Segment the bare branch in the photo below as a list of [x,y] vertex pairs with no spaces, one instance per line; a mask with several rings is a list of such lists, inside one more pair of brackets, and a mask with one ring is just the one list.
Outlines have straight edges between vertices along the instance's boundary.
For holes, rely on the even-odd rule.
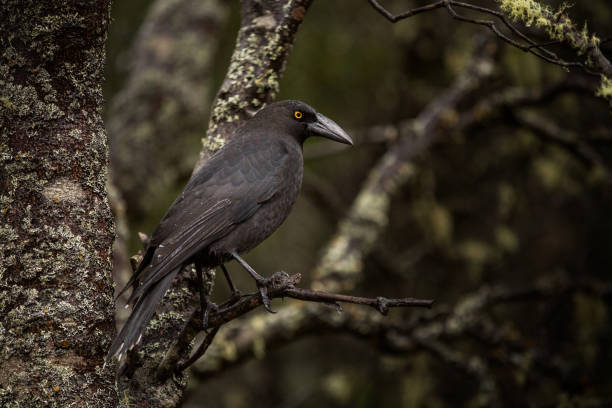
[[[565,31],[564,38],[555,38],[551,42],[537,43],[515,27],[504,13],[488,8],[464,2],[452,0],[444,0],[394,15],[388,11],[376,0],[368,0],[374,9],[393,23],[412,16],[440,8],[445,8],[451,17],[460,21],[487,27],[499,38],[510,45],[532,54],[547,62],[567,68],[579,68],[590,75],[598,75],[602,74],[609,78],[612,78],[612,65],[601,52],[596,42],[590,43],[588,39],[584,39],[582,33],[577,32],[568,17],[564,16],[563,26]],[[581,51],[584,49],[590,58],[587,58],[587,64],[580,62],[565,61],[544,47],[566,42]],[[527,44],[522,44],[503,33],[493,20],[485,20],[468,17],[455,12],[454,6],[493,16],[499,19],[502,25]],[[550,11],[544,10],[545,17],[553,21],[553,16]]]
[[[269,279],[269,283],[266,288],[269,298],[289,298],[333,305],[338,311],[343,310],[337,302],[370,306],[385,316],[390,308],[405,307],[418,307],[431,308],[434,300],[417,299],[413,298],[389,299],[382,297],[372,298],[360,297],[298,288],[294,286],[302,279],[300,274],[291,275],[281,271],[273,274]],[[197,360],[206,350],[210,344],[198,348],[195,353],[184,361],[177,364],[175,360],[185,353],[194,331],[201,327],[200,308],[193,310],[186,326],[181,335],[173,345],[159,368],[159,373],[167,373],[176,365],[183,370]],[[237,318],[262,305],[262,299],[258,292],[244,295],[237,301],[229,301],[220,306],[218,310],[211,313],[209,319],[209,327],[214,329],[204,342],[212,342],[212,338],[220,326]]]
[[612,173],[602,157],[596,150],[587,143],[583,141],[575,134],[568,130],[561,128],[554,123],[544,118],[525,112],[514,112],[514,116],[519,124],[531,129],[538,135],[549,141],[553,142],[577,158],[582,162],[596,167],[603,170],[607,184],[612,182]]
[[[562,361],[533,346],[528,346],[518,340],[515,330],[510,333],[495,324],[488,316],[493,306],[531,301],[542,301],[578,293],[583,293],[609,301],[612,296],[612,287],[599,281],[587,279],[571,280],[557,276],[550,276],[521,288],[510,288],[502,286],[484,287],[457,300],[452,307],[442,305],[418,315],[407,321],[381,319],[378,313],[349,306],[341,315],[332,310],[317,308],[317,313],[311,313],[308,308],[285,307],[277,315],[253,318],[249,321],[239,321],[228,330],[222,331],[204,359],[192,367],[192,373],[201,378],[207,378],[243,361],[253,355],[253,343],[257,341],[264,342],[268,349],[310,335],[318,335],[326,333],[348,333],[388,353],[404,355],[421,351],[429,352],[478,380],[483,393],[495,399],[497,391],[495,383],[483,380],[491,377],[487,365],[492,361],[525,369],[519,364],[518,353],[522,353],[547,372],[553,371],[558,376],[564,371]],[[447,345],[455,340],[475,339],[484,346],[486,350],[467,352],[459,352]],[[503,360],[500,353],[503,348],[511,349],[514,357]],[[221,351],[231,344],[234,352],[231,357]],[[294,324],[286,326],[285,321],[290,317]],[[538,369],[535,365],[532,370]]]
[[343,302],[355,304],[371,306],[385,316],[388,312],[389,308],[396,307],[422,307],[431,308],[434,302],[433,300],[427,300],[412,298],[390,299],[382,297],[372,298],[359,297],[340,294],[329,293],[325,292],[298,288],[288,288],[280,295],[287,297],[316,302],[328,303],[336,305],[336,302]]
[[369,0],[370,4],[381,14],[393,23],[394,23],[403,19],[411,17],[418,14],[440,8],[445,7],[446,5],[444,0],[428,5],[413,9],[407,11],[396,15],[392,14],[379,4],[377,0]]

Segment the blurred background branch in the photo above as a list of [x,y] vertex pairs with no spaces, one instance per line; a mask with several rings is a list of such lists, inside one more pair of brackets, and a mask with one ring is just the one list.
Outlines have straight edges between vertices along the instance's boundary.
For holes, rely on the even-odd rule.
[[[167,299],[169,308],[160,311],[149,332],[148,347],[133,357],[138,364],[128,388],[136,399],[155,389],[168,398],[154,397],[169,407],[183,397],[185,407],[416,406],[603,406],[610,400],[606,346],[611,338],[609,281],[612,223],[608,214],[612,199],[609,188],[611,121],[607,104],[594,94],[602,89],[600,79],[579,69],[569,73],[530,54],[536,52],[555,60],[583,64],[588,70],[605,73],[605,60],[594,58],[597,49],[609,61],[610,43],[602,40],[595,48],[574,48],[570,36],[583,31],[573,28],[560,39],[551,38],[545,28],[502,6],[497,13],[530,40],[524,40],[494,14],[486,13],[498,30],[523,47],[503,47],[494,34],[484,40],[474,24],[450,24],[446,13],[424,12],[398,25],[377,17],[368,2],[259,2],[194,4],[197,10],[219,6],[209,19],[177,1],[162,5],[142,0],[136,5],[117,5],[109,52],[109,130],[117,135],[114,178],[132,239],[126,242],[126,254],[140,249],[135,231],[150,231],[191,174],[193,163],[221,146],[229,131],[273,99],[303,99],[335,119],[353,135],[357,145],[351,149],[314,141],[305,146],[306,169],[302,196],[283,228],[248,256],[248,262],[267,275],[280,269],[303,274],[303,286],[367,296],[436,298],[439,302],[432,311],[394,311],[384,319],[375,311],[347,305],[342,314],[332,307],[274,300],[275,315],[252,312],[206,336],[187,322],[197,314],[192,277],[186,274]],[[211,342],[205,355],[190,369],[191,379],[179,373],[161,383],[153,381],[160,360],[185,357],[165,354],[169,344],[186,327],[182,348],[194,350],[203,342]],[[604,0],[560,10],[560,2],[551,1],[550,7],[575,22],[588,21],[590,31],[606,30],[612,10]],[[157,13],[178,7],[199,22],[186,25]],[[124,46],[148,3],[153,4],[130,51]],[[471,19],[481,19],[479,9],[450,5]],[[243,291],[251,283],[238,268],[232,274]],[[406,10],[406,1],[384,1],[385,10]],[[204,46],[172,58],[180,43]],[[158,65],[157,85],[147,86],[148,71]],[[221,283],[212,294],[220,304],[228,293]],[[133,57],[144,62],[126,73],[124,66]],[[208,271],[208,285],[211,290],[215,271]],[[307,9],[308,18],[295,36]],[[209,89],[220,89],[214,101]],[[475,0],[473,7],[491,7]],[[168,55],[168,62],[150,57]],[[210,124],[205,137],[203,131],[207,118]],[[209,50],[211,58],[197,52]]]
[[[441,8],[445,8],[451,17],[460,21],[487,27],[499,38],[505,42],[525,52],[530,53],[548,62],[568,69],[576,66],[591,75],[601,75],[602,80],[598,95],[607,98],[612,104],[612,64],[600,48],[601,40],[594,35],[589,34],[586,24],[582,30],[578,29],[576,25],[566,14],[567,4],[563,3],[557,12],[535,0],[518,1],[510,0],[497,0],[501,11],[466,2],[451,0],[443,0],[394,15],[387,10],[376,0],[368,0],[373,8],[390,21],[394,23],[412,16]],[[535,41],[511,24],[510,19],[517,20],[527,26],[535,26],[542,29],[547,35],[550,41],[539,43]],[[578,61],[566,61],[546,47],[559,44],[566,44],[573,48],[578,56],[584,59],[585,63]],[[465,9],[474,12],[496,17],[501,23],[513,36],[518,37],[518,41],[503,33],[493,20],[485,20],[464,15],[457,13],[454,7]]]

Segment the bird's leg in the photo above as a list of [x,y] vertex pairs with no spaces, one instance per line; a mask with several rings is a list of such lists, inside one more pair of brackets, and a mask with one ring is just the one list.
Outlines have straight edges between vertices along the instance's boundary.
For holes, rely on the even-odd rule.
[[235,252],[231,252],[232,257],[235,259],[246,269],[256,282],[264,307],[269,313],[274,313],[270,307],[270,302],[269,298],[267,294],[267,287],[269,280],[260,275],[243,259]]
[[238,290],[233,281],[232,278],[224,264],[221,264],[220,266],[222,270],[227,281],[231,291],[231,295],[230,300],[235,301],[239,299],[241,295],[240,291]]
[[202,328],[203,332],[207,327],[209,314],[211,309],[216,310],[217,308],[216,304],[210,301],[208,297],[205,293],[204,285],[202,275],[203,266],[199,261],[195,261],[195,266],[197,274],[198,285],[200,294],[201,316]]

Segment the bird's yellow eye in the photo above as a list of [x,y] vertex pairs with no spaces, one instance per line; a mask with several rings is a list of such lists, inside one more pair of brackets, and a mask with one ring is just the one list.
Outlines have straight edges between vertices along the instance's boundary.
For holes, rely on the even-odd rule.
[[298,111],[295,111],[294,113],[294,117],[299,120],[299,118],[300,120],[303,116],[302,112]]

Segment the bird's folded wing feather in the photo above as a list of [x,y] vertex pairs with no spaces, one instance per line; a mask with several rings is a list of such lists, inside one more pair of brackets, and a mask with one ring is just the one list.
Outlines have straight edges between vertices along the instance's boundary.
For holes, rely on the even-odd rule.
[[155,251],[149,258],[149,265],[140,265],[131,283],[137,279],[140,283],[133,292],[129,302],[134,302],[147,291],[149,287],[186,262],[204,248],[231,232],[235,225],[251,217],[263,203],[271,198],[279,188],[284,160],[288,156],[281,145],[269,145],[264,148],[255,145],[253,149],[233,148],[221,150],[222,154],[215,155],[202,174],[197,174],[168,211],[151,238],[151,246]]

